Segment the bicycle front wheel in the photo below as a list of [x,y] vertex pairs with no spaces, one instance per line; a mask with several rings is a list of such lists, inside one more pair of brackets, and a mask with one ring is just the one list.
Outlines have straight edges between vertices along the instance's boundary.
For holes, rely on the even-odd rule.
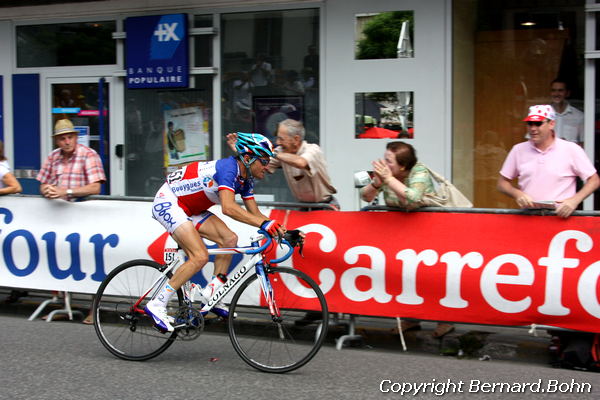
[[[94,299],[93,306],[94,324],[97,335],[104,347],[117,357],[128,360],[143,361],[157,356],[167,349],[173,342],[177,336],[177,332],[164,334],[155,329],[153,319],[143,312],[144,306],[153,296],[160,285],[151,288],[157,280],[161,280],[161,270],[163,266],[151,260],[138,259],[126,262],[111,271],[100,286]],[[170,315],[174,314],[182,303],[182,293],[179,289],[169,304],[168,310]],[[169,271],[167,278],[172,277]]]
[[279,313],[272,314],[267,300],[262,292],[259,277],[254,275],[244,281],[235,293],[230,305],[229,324],[229,335],[235,350],[242,359],[251,366],[264,372],[283,373],[297,369],[309,362],[317,353],[321,347],[327,333],[329,315],[325,298],[318,285],[306,274],[295,269],[281,267],[265,268],[266,275],[273,289],[273,302]]

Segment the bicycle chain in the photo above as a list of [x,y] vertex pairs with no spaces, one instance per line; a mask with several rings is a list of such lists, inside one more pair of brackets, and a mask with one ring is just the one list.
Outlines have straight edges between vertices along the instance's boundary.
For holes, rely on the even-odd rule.
[[[196,339],[201,334],[204,329],[205,323],[203,315],[196,309],[185,305],[180,307],[175,317],[175,321],[174,326],[184,325],[183,326],[176,328],[177,336],[174,340],[182,340],[187,341]],[[165,333],[163,337],[156,335],[156,332],[160,332],[154,325],[151,329],[155,330],[151,333],[140,332],[137,328],[135,330],[137,334],[144,336],[150,336],[154,338],[162,338],[166,340],[171,340],[171,335]],[[120,317],[124,320],[128,318]],[[177,321],[182,321],[179,325]],[[183,325],[183,320],[186,323]]]
[[204,329],[205,323],[203,315],[195,308],[187,306],[181,306],[175,317],[175,322],[176,326],[181,324],[176,323],[179,321],[185,321],[185,325],[180,328],[177,328],[177,339],[187,341],[196,339],[201,334]]

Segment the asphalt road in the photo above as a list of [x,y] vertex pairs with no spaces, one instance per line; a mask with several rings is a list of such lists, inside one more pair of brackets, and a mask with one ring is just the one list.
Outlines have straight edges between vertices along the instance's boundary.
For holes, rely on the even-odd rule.
[[[2,372],[0,376],[0,399],[160,399],[169,398],[202,399],[349,399],[408,398],[523,399],[600,399],[600,374],[567,370],[513,362],[468,360],[420,354],[349,348],[338,351],[330,343],[305,367],[289,374],[277,375],[258,372],[245,364],[234,351],[227,335],[205,333],[199,339],[189,342],[178,341],[159,357],[145,362],[130,362],[117,359],[104,349],[96,337],[93,327],[74,322],[27,321],[23,316],[0,315],[0,340],[2,352]],[[516,383],[530,384],[522,393],[507,393],[507,385],[517,391]],[[402,389],[414,392],[401,394]],[[492,387],[493,383],[505,385]],[[390,391],[382,394],[381,389]]]

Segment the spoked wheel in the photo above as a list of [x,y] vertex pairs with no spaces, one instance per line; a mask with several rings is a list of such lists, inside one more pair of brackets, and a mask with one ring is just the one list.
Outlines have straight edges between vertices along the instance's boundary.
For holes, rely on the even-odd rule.
[[229,336],[236,351],[244,361],[253,367],[265,372],[282,373],[291,371],[301,367],[312,359],[320,349],[327,333],[328,321],[328,311],[325,297],[316,283],[308,276],[302,272],[291,268],[276,267],[267,269],[267,276],[273,288],[274,303],[277,305],[280,315],[272,316],[262,291],[258,276],[254,275],[243,282],[235,294],[230,305]]
[[[148,293],[152,286],[161,276],[161,265],[151,260],[137,259],[122,264],[109,273],[98,289],[93,305],[94,324],[97,335],[101,342],[112,354],[123,359],[141,361],[155,357],[167,349],[173,342],[177,336],[177,331],[165,334],[161,333],[154,326],[153,320],[142,311],[145,305],[152,297],[158,288],[156,287]],[[182,303],[182,293],[180,289],[171,301],[168,311],[169,315],[175,315]],[[171,273],[167,273],[167,277],[171,278]],[[139,302],[143,295],[146,296]]]

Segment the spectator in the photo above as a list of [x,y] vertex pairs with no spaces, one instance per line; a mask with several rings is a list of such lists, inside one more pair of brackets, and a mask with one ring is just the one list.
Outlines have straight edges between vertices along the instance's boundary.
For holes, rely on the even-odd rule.
[[417,161],[416,152],[411,145],[400,141],[395,141],[387,144],[383,159],[373,161],[374,174],[372,183],[361,189],[361,198],[367,202],[371,201],[383,190],[385,204],[390,206],[411,208],[411,204],[420,202],[425,193],[435,193],[433,180],[427,167],[423,164]]
[[[4,154],[4,145],[2,141],[0,141],[0,195],[14,194],[22,192],[22,187],[16,178],[10,171],[10,166]],[[12,290],[9,295],[3,302],[8,304],[17,302],[20,297],[24,297],[28,295],[28,291]]]
[[566,81],[559,79],[555,79],[551,84],[551,96],[552,104],[555,114],[555,130],[556,137],[576,143],[582,146],[584,141],[584,116],[583,112],[574,107],[566,100],[570,95],[570,91]]
[[317,49],[315,45],[308,45],[307,50],[308,54],[304,56],[303,63],[303,67],[306,69],[310,69],[315,76],[317,76],[319,69],[319,56],[317,53]]
[[305,141],[305,128],[301,122],[291,119],[287,119],[280,122],[277,126],[275,156],[271,163],[269,171],[273,172],[276,168],[282,168],[289,187],[296,200],[309,203],[327,203],[339,210],[339,204],[333,195],[337,192],[331,183],[327,168],[326,161],[318,144],[310,144]]
[[271,83],[272,77],[272,65],[266,61],[266,58],[264,54],[261,53],[257,55],[255,64],[251,68],[250,75],[252,87],[260,87],[267,86]]
[[[383,190],[385,205],[390,206],[411,208],[411,205],[420,203],[425,193],[436,193],[433,180],[428,168],[417,160],[415,149],[409,144],[399,141],[394,141],[387,144],[383,160],[376,160],[372,162],[374,175],[371,183],[360,190],[361,197],[364,201],[371,202]],[[439,323],[431,335],[439,338],[454,330],[454,326],[446,323]],[[420,322],[411,320],[403,320],[400,325],[403,332],[420,328]]]
[[[58,148],[52,151],[45,161],[36,179],[40,182],[40,191],[43,196],[49,199],[61,199],[69,201],[74,201],[83,197],[100,193],[102,184],[106,181],[101,159],[95,151],[77,142],[78,134],[70,120],[63,119],[56,122],[54,129],[53,137]],[[93,324],[92,309],[82,322],[86,324]]]
[[[556,137],[555,130],[555,113],[551,105],[536,105],[529,108],[529,113],[525,120],[528,128],[529,140],[525,142],[519,143],[512,148],[503,164],[497,183],[497,190],[515,199],[518,206],[522,208],[534,208],[539,206],[540,202],[553,202],[557,215],[563,218],[569,217],[582,201],[597,189],[600,185],[600,179],[593,165],[582,148],[574,143]],[[577,176],[585,182],[582,188],[577,192],[576,187]],[[518,177],[518,188],[513,186],[511,181]]]
[[15,177],[10,171],[10,166],[4,154],[4,145],[2,141],[0,141],[0,195],[12,194],[19,193],[22,191],[21,185]]
[[285,71],[285,79],[281,87],[286,91],[287,94],[293,95],[304,94],[304,86],[297,71],[293,70]]

